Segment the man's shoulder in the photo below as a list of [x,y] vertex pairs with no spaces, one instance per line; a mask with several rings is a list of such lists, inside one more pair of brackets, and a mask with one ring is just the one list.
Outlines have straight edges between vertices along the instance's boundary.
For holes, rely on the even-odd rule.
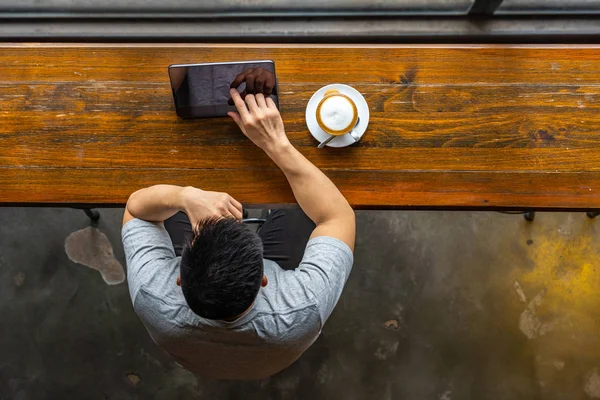
[[[332,312],[340,296],[351,271],[353,262],[353,253],[347,245],[338,239],[325,236],[319,236],[309,240],[302,260],[295,270],[287,271],[281,270],[275,263],[275,267],[265,268],[265,271],[271,271],[276,280],[275,291],[270,293],[278,304],[284,304],[285,306],[301,308],[306,305],[316,304],[321,318],[321,324],[324,324]],[[267,275],[270,281],[271,276]]]
[[141,287],[145,287],[160,294],[164,293],[164,288],[175,285],[178,273],[179,259],[175,254],[169,235],[162,224],[149,222],[137,219],[132,219],[125,224],[122,229],[122,238],[127,264],[127,278],[131,296],[134,301]]
[[254,309],[256,318],[265,321],[272,319],[275,323],[294,324],[299,322],[308,323],[312,322],[320,324],[318,307],[316,299],[307,292],[303,286],[302,282],[296,278],[296,272],[292,270],[282,270],[277,263],[269,260],[265,260],[265,274],[268,280],[268,285],[260,290],[255,301]]
[[198,326],[198,317],[193,313],[187,304],[181,290],[177,291],[178,285],[173,288],[166,285],[162,286],[162,290],[157,286],[142,284],[139,288],[136,294],[132,299],[134,311],[143,322],[147,329],[160,337],[166,334],[170,336],[177,335],[177,331],[183,326]]
[[257,298],[251,318],[239,328],[252,330],[256,335],[267,342],[278,343],[305,342],[317,336],[321,329],[321,320],[316,302],[312,301],[290,307],[276,305],[266,302],[267,296],[261,296]]
[[156,305],[156,307],[175,308],[183,305],[187,306],[180,286],[177,285],[179,258],[171,260],[163,260],[158,262],[157,267],[162,269],[156,271],[148,272],[149,276],[139,279],[139,282],[135,282],[133,286],[137,286],[137,295],[132,297],[134,305],[138,302],[142,302]]

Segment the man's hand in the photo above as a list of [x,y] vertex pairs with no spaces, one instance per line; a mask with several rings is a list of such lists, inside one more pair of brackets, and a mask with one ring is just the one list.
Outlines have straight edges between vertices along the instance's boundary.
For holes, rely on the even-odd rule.
[[289,141],[285,133],[284,126],[281,116],[274,102],[271,98],[267,98],[262,94],[248,94],[244,101],[236,89],[231,89],[230,93],[238,112],[229,112],[228,115],[233,119],[243,132],[253,143],[269,154],[269,153],[285,147],[289,145]]
[[138,190],[129,197],[123,220],[123,224],[134,218],[155,222],[162,222],[180,211],[186,212],[191,223],[194,229],[200,220],[211,217],[227,217],[242,220],[242,205],[226,193],[206,191],[192,187],[183,187],[171,185],[155,185],[150,187]]
[[206,191],[192,187],[185,187],[182,192],[182,204],[183,210],[187,215],[194,230],[200,221],[205,218],[214,217],[229,217],[241,220],[243,213],[242,205],[232,197],[226,193]]

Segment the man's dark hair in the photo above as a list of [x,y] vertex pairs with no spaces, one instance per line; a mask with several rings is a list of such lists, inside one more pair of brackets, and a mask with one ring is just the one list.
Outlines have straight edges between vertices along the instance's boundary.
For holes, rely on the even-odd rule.
[[238,221],[228,218],[209,218],[199,222],[197,229],[197,233],[192,242],[188,242],[182,253],[180,272],[182,290],[187,303],[193,312],[202,317],[215,320],[232,318],[238,316],[248,309],[255,299],[260,288],[263,275],[263,249],[261,240],[255,231]]

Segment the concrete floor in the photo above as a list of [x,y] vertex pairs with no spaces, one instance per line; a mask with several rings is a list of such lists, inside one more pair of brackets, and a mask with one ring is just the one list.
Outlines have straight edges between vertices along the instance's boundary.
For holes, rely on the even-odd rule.
[[[410,400],[557,399],[600,399],[600,254],[599,249],[600,221],[588,220],[584,213],[539,213],[534,223],[526,223],[521,216],[482,212],[358,212],[358,237],[355,266],[343,296],[320,337],[298,362],[278,375],[258,382],[220,382],[197,378],[177,366],[151,341],[132,309],[125,281],[120,284],[119,263],[125,265],[120,239],[121,210],[101,210],[100,232],[87,230],[67,238],[90,223],[82,211],[67,209],[0,208],[0,399],[406,399]],[[91,264],[101,259],[100,272],[69,259]]]

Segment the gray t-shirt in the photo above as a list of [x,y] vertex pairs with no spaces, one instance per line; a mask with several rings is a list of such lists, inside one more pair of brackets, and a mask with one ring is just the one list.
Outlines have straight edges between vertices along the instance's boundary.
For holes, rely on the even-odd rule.
[[289,366],[316,340],[324,324],[334,309],[352,268],[353,254],[347,245],[340,240],[329,237],[315,237],[308,242],[303,259],[296,270],[283,270],[274,261],[264,260],[264,272],[268,279],[268,285],[260,290],[253,306],[243,317],[231,322],[204,319],[192,312],[185,301],[181,288],[175,283],[179,274],[180,257],[176,257],[170,238],[162,224],[133,219],[122,227],[122,238],[126,256],[129,288],[134,308],[154,341],[168,352],[181,365],[195,373],[214,378],[229,379],[260,379],[271,375]]

